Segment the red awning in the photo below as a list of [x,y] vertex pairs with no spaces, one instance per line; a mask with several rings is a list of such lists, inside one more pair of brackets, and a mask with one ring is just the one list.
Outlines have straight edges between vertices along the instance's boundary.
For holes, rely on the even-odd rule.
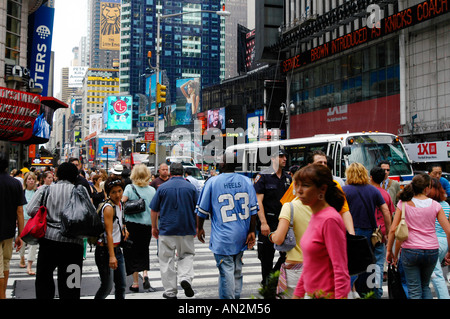
[[55,110],[59,109],[60,108],[66,108],[70,107],[65,103],[60,100],[53,97],[40,97],[41,103]]

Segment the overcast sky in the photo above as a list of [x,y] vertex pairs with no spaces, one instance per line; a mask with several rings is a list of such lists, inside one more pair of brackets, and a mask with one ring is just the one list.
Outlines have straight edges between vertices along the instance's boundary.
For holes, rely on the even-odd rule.
[[87,0],[55,0],[55,13],[53,30],[52,49],[55,55],[55,71],[54,75],[55,79],[54,93],[55,97],[61,90],[61,68],[70,66],[71,61],[73,58],[72,49],[79,45],[81,37],[87,35]]

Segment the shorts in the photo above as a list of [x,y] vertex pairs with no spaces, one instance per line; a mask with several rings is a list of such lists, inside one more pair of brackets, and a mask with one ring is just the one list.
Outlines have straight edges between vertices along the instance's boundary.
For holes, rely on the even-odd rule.
[[13,238],[9,238],[11,239],[6,239],[2,241],[0,241],[0,279],[4,279],[4,272],[9,271],[10,269],[10,261],[12,257],[13,247]]

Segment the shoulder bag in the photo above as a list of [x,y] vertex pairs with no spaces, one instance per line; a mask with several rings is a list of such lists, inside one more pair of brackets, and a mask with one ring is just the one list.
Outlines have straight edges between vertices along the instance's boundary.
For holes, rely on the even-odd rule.
[[78,185],[73,187],[70,200],[61,214],[61,234],[66,237],[75,238],[79,238],[81,239],[99,235],[103,230],[103,225],[100,217],[97,213],[95,208],[91,201],[89,196],[83,185]]
[[138,198],[137,200],[130,200],[128,199],[124,204],[124,213],[128,215],[136,214],[144,212],[146,210],[146,206],[145,201],[144,199],[140,197],[134,185],[130,184]]
[[372,248],[369,245],[369,243],[366,237],[361,235],[352,235],[347,232],[346,234],[347,244],[347,251],[348,263],[349,275],[352,276],[360,274],[366,272],[367,268],[370,264],[374,264],[376,261]]
[[284,252],[290,251],[290,250],[294,248],[297,244],[294,231],[293,228],[293,218],[294,218],[293,214],[294,210],[292,202],[289,202],[290,206],[291,213],[290,222],[289,228],[284,241],[281,245],[274,244],[274,248],[279,251]]
[[41,200],[41,205],[36,213],[33,217],[29,219],[21,233],[20,236],[22,240],[31,245],[37,244],[39,239],[44,237],[46,232],[47,226],[47,213],[48,211],[46,205],[47,200],[49,191],[49,186],[47,186],[43,193]]
[[401,242],[406,241],[408,238],[409,232],[408,227],[405,220],[405,209],[406,203],[402,201],[402,214],[401,219],[398,225],[397,226],[395,233],[395,239]]
[[[357,192],[361,199],[366,209],[367,214],[370,222],[373,229],[373,232],[371,236],[371,241],[373,246],[375,246],[379,243],[382,243],[383,237],[383,235],[381,231],[381,226],[377,226],[373,224],[373,217],[372,219],[369,213],[370,212],[366,202],[359,192],[359,190],[357,190]],[[374,217],[376,221],[376,216],[374,216]]]

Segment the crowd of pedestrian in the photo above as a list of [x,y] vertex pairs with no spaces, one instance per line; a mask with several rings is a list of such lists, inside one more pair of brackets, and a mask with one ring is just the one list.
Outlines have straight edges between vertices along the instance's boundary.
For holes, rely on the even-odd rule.
[[[261,266],[261,287],[267,286],[272,274],[279,272],[276,295],[282,298],[355,298],[372,291],[375,299],[383,296],[382,284],[388,264],[394,264],[400,270],[407,298],[433,298],[429,285],[433,285],[439,299],[450,299],[442,265],[449,262],[450,230],[447,182],[443,180],[441,166],[432,167],[429,174],[418,174],[402,190],[398,181],[389,178],[390,162],[382,162],[369,170],[358,162],[347,167],[345,182],[332,174],[326,154],[320,151],[312,153],[305,167],[294,166],[287,170],[287,153],[280,148],[270,156],[270,166],[256,175],[254,181],[235,172],[237,160],[235,155],[225,154],[219,168],[220,174],[210,177],[203,187],[193,182],[181,163],[161,164],[158,168],[158,177],[153,176],[146,165],[138,164],[129,169],[120,164],[114,165],[108,173],[105,169],[84,171],[79,160],[73,157],[55,169],[36,170],[27,168],[7,173],[8,162],[0,158],[0,198],[6,206],[0,222],[0,297],[4,299],[13,245],[20,256],[20,267],[26,268],[29,276],[36,276],[35,289],[37,299],[51,299],[55,297],[54,271],[57,270],[57,288],[61,299],[80,299],[80,287],[67,285],[68,276],[75,276],[66,269],[75,265],[82,269],[89,240],[65,237],[61,233],[61,212],[70,200],[71,193],[76,185],[82,185],[86,196],[101,218],[105,231],[91,243],[95,249],[95,259],[101,283],[94,298],[104,299],[114,290],[116,299],[124,299],[126,291],[140,292],[139,273],[143,274],[143,291],[156,291],[150,284],[150,241],[157,240],[159,266],[164,298],[177,299],[179,283],[187,297],[195,296],[194,281],[195,236],[200,242],[205,243],[204,220],[211,220],[209,247],[213,253],[218,271],[218,293],[220,299],[239,299],[242,289],[242,259],[246,250],[256,247]],[[349,276],[346,240],[348,234],[365,236],[376,260],[375,275],[369,270],[356,276]],[[25,244],[17,234],[37,212],[45,198],[47,213],[47,231],[37,244]],[[403,211],[409,232],[408,240],[396,241],[395,232]],[[296,242],[295,247],[285,251],[274,248],[283,244],[290,226],[294,231]],[[133,214],[125,212],[124,204],[144,199],[145,209]],[[131,287],[126,287],[126,276],[133,276]],[[75,273],[81,283],[82,271]]]

